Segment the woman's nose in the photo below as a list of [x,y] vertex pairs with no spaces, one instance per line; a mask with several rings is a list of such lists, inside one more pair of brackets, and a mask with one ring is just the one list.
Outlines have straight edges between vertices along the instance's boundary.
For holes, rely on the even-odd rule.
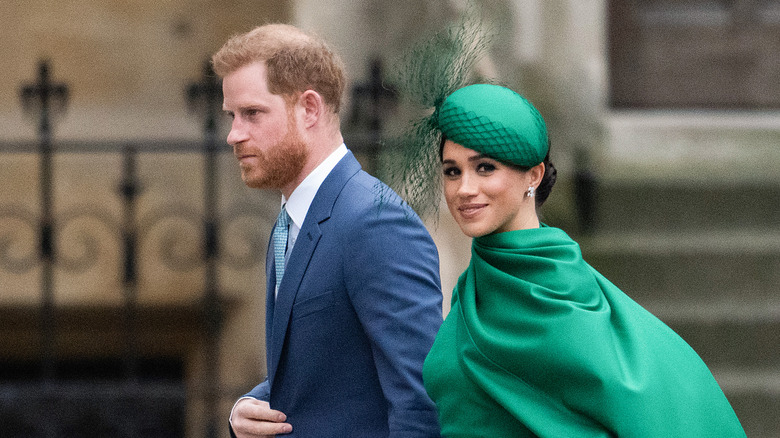
[[463,173],[460,179],[460,184],[458,188],[458,194],[461,196],[471,196],[475,195],[478,191],[478,189],[475,178],[471,175],[467,173]]

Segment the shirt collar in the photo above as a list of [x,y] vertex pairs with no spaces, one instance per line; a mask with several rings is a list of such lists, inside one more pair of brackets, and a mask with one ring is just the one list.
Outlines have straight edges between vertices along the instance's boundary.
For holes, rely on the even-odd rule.
[[321,163],[297,186],[288,199],[282,196],[282,205],[285,205],[288,214],[295,225],[300,229],[310,206],[318,190],[326,178],[339,162],[347,153],[346,145],[343,143]]

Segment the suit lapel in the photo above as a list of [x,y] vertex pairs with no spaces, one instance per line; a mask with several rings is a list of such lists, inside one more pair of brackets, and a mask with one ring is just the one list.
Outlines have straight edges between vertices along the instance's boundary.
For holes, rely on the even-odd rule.
[[[266,278],[266,319],[265,323],[266,327],[266,359],[268,372],[271,373],[272,369],[270,365],[273,357],[271,350],[271,345],[274,315],[275,301],[274,293],[275,283],[275,266],[273,252],[272,238],[270,238],[266,254],[266,262],[265,266]],[[271,376],[269,373],[269,383],[271,380]],[[273,237],[273,229],[271,235]]]
[[267,253],[266,264],[268,301],[266,318],[268,367],[269,380],[272,384],[279,361],[289,325],[293,304],[303,278],[322,234],[320,225],[329,219],[336,199],[346,183],[361,167],[350,151],[335,167],[321,185],[310,207],[288,261],[275,302],[273,298],[275,283],[275,272],[273,258],[270,252]]
[[[310,261],[321,235],[317,224],[306,231],[305,236],[302,228],[289,259],[275,302],[271,307],[273,308],[270,342],[268,353],[270,358],[269,363],[269,378],[272,378],[279,361],[291,314],[293,304],[307,266]],[[272,283],[270,287],[275,287]]]

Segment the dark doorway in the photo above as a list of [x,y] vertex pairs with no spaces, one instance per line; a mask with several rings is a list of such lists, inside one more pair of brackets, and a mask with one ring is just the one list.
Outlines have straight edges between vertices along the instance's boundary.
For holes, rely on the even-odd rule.
[[73,438],[156,437],[176,438],[185,436],[185,390],[183,380],[183,363],[180,359],[159,357],[138,359],[136,375],[131,379],[127,379],[122,358],[100,358],[59,360],[55,368],[55,381],[42,380],[40,374],[43,365],[38,361],[13,360],[0,363],[0,421],[3,437],[10,438]]

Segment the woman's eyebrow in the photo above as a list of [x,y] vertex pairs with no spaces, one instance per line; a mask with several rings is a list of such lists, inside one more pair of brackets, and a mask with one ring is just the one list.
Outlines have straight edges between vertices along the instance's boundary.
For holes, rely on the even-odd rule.
[[[478,154],[473,156],[472,156],[467,159],[469,162],[478,161],[484,159],[493,159],[488,156],[483,154]],[[442,159],[442,164],[456,164],[455,160],[451,159],[444,159],[443,161]]]
[[493,159],[484,154],[479,154],[468,158],[468,161],[477,161],[483,159]]

